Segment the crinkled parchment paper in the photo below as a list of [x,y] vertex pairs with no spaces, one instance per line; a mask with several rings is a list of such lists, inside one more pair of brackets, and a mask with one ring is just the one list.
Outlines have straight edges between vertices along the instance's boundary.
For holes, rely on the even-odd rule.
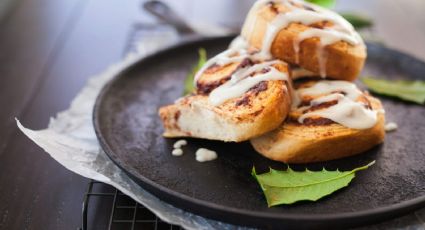
[[132,180],[117,166],[112,162],[101,148],[95,134],[92,122],[92,112],[95,101],[98,94],[102,88],[114,75],[127,66],[144,56],[168,45],[175,43],[178,40],[176,35],[172,36],[156,36],[150,39],[141,41],[136,51],[127,55],[122,61],[111,66],[102,73],[96,76],[91,77],[85,86],[73,100],[69,109],[58,113],[55,118],[51,118],[47,129],[35,131],[25,128],[17,119],[17,124],[20,130],[38,145],[42,148],[53,158],[68,169],[82,176],[109,184],[115,187],[125,194],[131,197],[153,212],[164,221],[172,224],[179,225],[186,229],[243,229],[243,228],[212,220],[184,211],[162,201],[139,186]]

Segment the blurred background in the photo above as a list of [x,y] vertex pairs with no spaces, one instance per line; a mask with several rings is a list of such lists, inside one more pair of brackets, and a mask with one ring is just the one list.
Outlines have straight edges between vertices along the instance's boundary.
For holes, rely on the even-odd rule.
[[[66,108],[90,76],[99,72],[123,58],[124,54],[134,49],[149,49],[151,41],[177,42],[181,35],[173,28],[146,11],[142,5],[147,1],[137,0],[0,0],[0,229],[75,229],[81,226],[81,206],[88,180],[70,172],[58,164],[17,130],[13,117],[17,117],[26,125],[34,129],[41,129],[46,127],[51,116]],[[352,13],[364,17],[373,25],[362,30],[363,37],[409,54],[425,61],[425,0],[336,0],[335,11]],[[204,36],[238,33],[247,12],[254,0],[216,0],[212,1],[190,0],[165,0],[162,1],[185,20],[192,29]],[[101,217],[104,211],[104,205],[99,204],[94,211],[95,215],[89,220],[92,225],[101,227],[107,225],[107,217]]]

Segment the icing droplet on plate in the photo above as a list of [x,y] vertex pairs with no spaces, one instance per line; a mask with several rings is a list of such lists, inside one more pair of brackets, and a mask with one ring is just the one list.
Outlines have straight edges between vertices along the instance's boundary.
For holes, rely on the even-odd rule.
[[385,131],[388,132],[395,131],[398,127],[398,125],[397,124],[393,122],[388,122],[390,123],[385,124]]
[[173,147],[176,148],[181,148],[182,146],[187,145],[187,141],[183,139],[181,140],[179,140],[174,143]]
[[199,148],[196,152],[196,160],[199,162],[204,162],[211,161],[217,158],[217,156],[216,152],[205,148]]
[[173,149],[172,154],[174,156],[179,156],[183,155],[183,150],[179,148],[175,148],[177,149]]

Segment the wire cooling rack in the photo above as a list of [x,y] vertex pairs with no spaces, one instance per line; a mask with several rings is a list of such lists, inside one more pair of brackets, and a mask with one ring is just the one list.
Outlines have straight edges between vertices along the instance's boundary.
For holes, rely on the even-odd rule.
[[[138,229],[149,230],[180,230],[180,226],[171,225],[161,220],[146,208],[121,192],[113,187],[97,181],[91,180],[88,184],[87,190],[84,196],[82,214],[82,225],[80,230],[105,229],[112,230],[116,229],[123,230],[134,230]],[[177,34],[171,27],[163,24],[146,24],[139,23],[134,24],[128,35],[128,39],[123,54],[135,51],[149,53],[153,42],[158,42],[159,38],[164,42],[171,41],[176,38]]]
[[[180,226],[171,225],[159,219],[158,217],[143,206],[113,187],[97,181],[91,180],[88,184],[87,190],[84,196],[82,214],[82,226],[79,230],[100,229],[105,229],[112,230],[116,229],[125,230],[135,230],[139,229],[148,230],[180,230]],[[94,221],[93,227],[89,225],[89,216],[93,216],[93,211],[99,211],[99,209],[107,208],[108,205],[110,209],[106,212],[97,212],[96,218],[102,220],[107,220],[107,223],[97,223],[100,221]],[[99,214],[105,215],[100,217]]]

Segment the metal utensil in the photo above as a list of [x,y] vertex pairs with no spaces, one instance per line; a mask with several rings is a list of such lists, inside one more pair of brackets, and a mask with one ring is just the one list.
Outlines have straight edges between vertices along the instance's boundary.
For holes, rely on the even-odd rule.
[[162,21],[174,27],[181,36],[186,35],[192,35],[197,33],[186,23],[184,19],[180,16],[165,3],[161,1],[154,0],[143,3],[143,8],[145,9],[152,14]]

